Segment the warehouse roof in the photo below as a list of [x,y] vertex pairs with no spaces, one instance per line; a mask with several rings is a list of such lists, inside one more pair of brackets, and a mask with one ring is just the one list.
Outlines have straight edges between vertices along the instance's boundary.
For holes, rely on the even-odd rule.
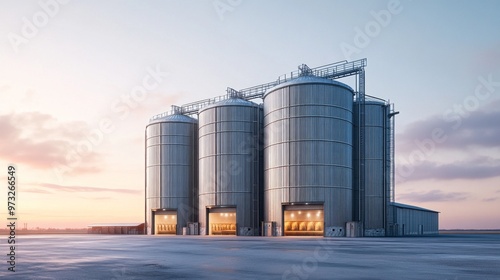
[[91,224],[86,227],[135,227],[143,225],[145,223],[98,223],[96,224]]
[[440,212],[428,209],[415,206],[399,203],[393,202],[392,205],[396,207],[409,209],[416,210],[432,212],[438,213]]

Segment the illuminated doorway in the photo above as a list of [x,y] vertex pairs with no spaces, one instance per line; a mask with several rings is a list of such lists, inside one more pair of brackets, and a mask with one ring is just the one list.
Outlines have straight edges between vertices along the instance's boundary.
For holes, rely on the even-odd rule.
[[212,208],[208,209],[208,223],[209,235],[236,235],[236,208],[229,208],[226,207],[222,208]]
[[288,206],[284,206],[283,218],[284,220],[284,236],[324,236],[324,213],[322,205],[290,205]]
[[155,234],[173,234],[173,235],[177,234],[177,211],[161,211],[159,210],[154,212],[154,214]]

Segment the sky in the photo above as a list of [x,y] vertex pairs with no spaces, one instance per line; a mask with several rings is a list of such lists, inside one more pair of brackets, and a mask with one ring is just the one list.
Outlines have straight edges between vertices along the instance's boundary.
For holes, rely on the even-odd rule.
[[[0,0],[0,171],[0,181],[7,185],[7,168],[12,163],[17,169],[16,211],[20,223],[27,223],[28,228],[45,227],[67,228],[82,227],[92,223],[144,221],[144,130],[151,116],[170,110],[170,105],[179,105],[224,94],[227,87],[240,89],[273,81],[304,63],[313,67],[344,60],[367,58],[366,77],[366,93],[389,100],[400,113],[396,118],[396,201],[440,211],[440,229],[466,228],[487,229],[500,228],[500,68],[499,1],[385,1],[299,1],[199,0],[195,1],[111,0],[107,1],[49,0],[30,1]],[[7,189],[0,192],[1,216],[7,218]]]

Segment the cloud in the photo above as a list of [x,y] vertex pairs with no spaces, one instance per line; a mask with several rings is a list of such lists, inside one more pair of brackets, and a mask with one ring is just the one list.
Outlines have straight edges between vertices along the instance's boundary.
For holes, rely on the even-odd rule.
[[[86,123],[79,121],[65,122],[61,122],[51,115],[39,112],[16,113],[0,115],[0,130],[2,134],[2,141],[0,144],[0,158],[15,164],[23,164],[40,169],[49,169],[56,165],[68,165],[71,159],[70,154],[80,142],[87,139],[90,128]],[[81,156],[86,159],[72,169],[72,173],[86,173],[99,171],[100,155],[93,151],[89,151]]]
[[47,194],[51,194],[54,192],[51,192],[48,190],[33,188],[23,188],[23,193],[32,193]]
[[[456,115],[449,119],[435,115],[408,125],[403,133],[396,136],[397,153],[396,170],[398,182],[406,181],[428,179],[444,180],[455,179],[480,179],[500,176],[500,123],[500,100],[495,100],[486,105],[482,106],[480,110],[465,112],[458,118],[459,114],[451,113]],[[439,158],[440,163],[435,162],[440,155],[452,155],[455,153],[467,159],[459,161],[450,156]],[[478,156],[478,152],[488,152],[487,156]]]
[[401,194],[399,195],[399,199],[414,202],[432,202],[453,201],[459,201],[467,199],[469,196],[469,194],[464,192],[450,192],[446,193],[439,190],[433,190],[426,192],[413,192]]
[[484,202],[492,202],[497,201],[500,197],[491,197],[493,198],[488,198],[481,200]]
[[[488,157],[475,157],[464,161],[460,161],[444,164],[439,164],[429,161],[424,161],[416,165],[411,166],[402,164],[397,164],[396,169],[397,177],[399,182],[406,181],[412,181],[430,179],[442,180],[461,179],[479,179],[490,178],[500,176],[500,159]],[[404,176],[406,171],[411,170],[408,176]]]
[[398,152],[408,153],[421,148],[426,143],[433,138],[433,134],[437,130],[441,131],[442,135],[437,137],[438,141],[432,141],[436,149],[459,149],[479,147],[492,148],[500,148],[500,100],[495,100],[480,110],[469,112],[465,110],[461,113],[450,111],[446,111],[442,116],[438,115],[434,115],[423,120],[417,121],[408,125],[403,133],[397,135]]
[[143,190],[138,190],[118,188],[88,187],[90,186],[67,186],[55,184],[45,183],[31,184],[39,188],[33,189],[28,189],[24,192],[47,193],[59,192],[78,193],[97,193],[106,192],[126,194],[139,194]]

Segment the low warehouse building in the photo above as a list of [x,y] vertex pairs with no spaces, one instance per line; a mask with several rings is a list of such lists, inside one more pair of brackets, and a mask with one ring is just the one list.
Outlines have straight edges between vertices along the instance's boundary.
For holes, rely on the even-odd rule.
[[391,205],[391,210],[393,215],[392,224],[389,224],[388,235],[395,236],[405,236],[428,235],[439,235],[438,220],[438,216],[439,212],[419,207],[398,203],[393,202]]
[[94,224],[88,225],[88,233],[93,234],[123,234],[127,235],[132,234],[144,234],[145,223],[110,223],[108,224],[104,223],[102,224]]

